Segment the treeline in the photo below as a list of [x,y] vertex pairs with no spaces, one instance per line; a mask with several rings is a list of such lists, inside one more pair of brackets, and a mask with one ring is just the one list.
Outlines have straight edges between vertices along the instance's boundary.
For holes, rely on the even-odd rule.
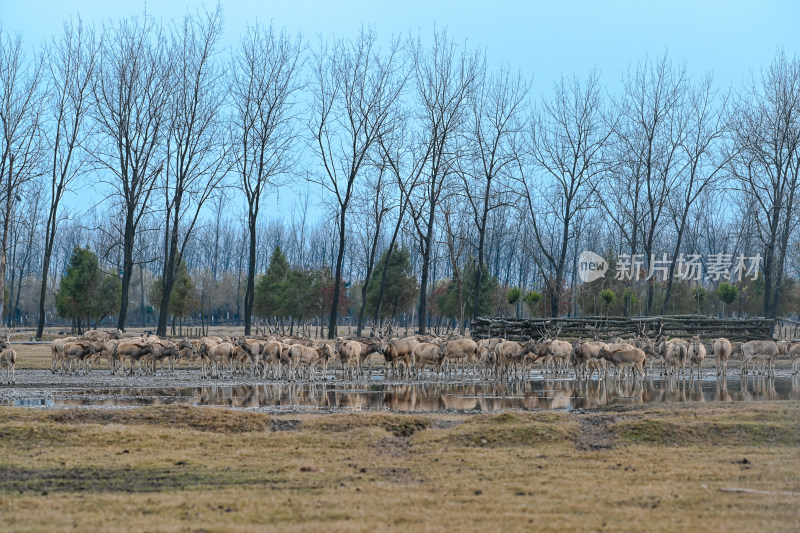
[[[73,19],[39,51],[29,53],[21,38],[0,28],[0,198],[2,223],[0,269],[4,321],[37,323],[39,336],[46,323],[66,319],[77,326],[104,317],[122,329],[129,323],[154,325],[160,335],[185,316],[206,323],[241,323],[249,334],[258,320],[294,324],[324,320],[326,334],[333,336],[344,316],[361,328],[383,320],[412,321],[420,332],[447,319],[461,327],[475,315],[641,315],[694,312],[772,317],[798,313],[798,187],[800,172],[800,60],[779,49],[772,61],[737,87],[715,87],[711,75],[694,76],[666,55],[641,60],[623,74],[619,91],[610,94],[596,71],[555,80],[552,92],[535,94],[529,73],[489,65],[483,52],[457,43],[442,30],[433,35],[382,40],[368,27],[351,38],[305,40],[272,26],[248,26],[236,46],[227,49],[221,44],[222,10],[218,9],[160,22],[146,14],[104,23],[99,29]],[[72,291],[69,272],[76,254],[95,253],[102,279],[120,283],[114,310],[59,304],[60,291]],[[611,267],[601,279],[580,284],[577,259],[583,250],[598,252]],[[681,276],[680,257],[697,257],[701,276]],[[731,257],[724,275],[709,275],[715,253]],[[733,276],[737,257],[760,258],[743,276]]]

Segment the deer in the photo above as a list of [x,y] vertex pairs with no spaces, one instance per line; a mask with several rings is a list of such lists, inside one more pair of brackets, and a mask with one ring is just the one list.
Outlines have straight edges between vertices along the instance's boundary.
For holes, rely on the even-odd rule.
[[0,351],[0,368],[6,368],[6,380],[7,384],[16,383],[15,373],[16,355],[16,351],[9,347],[10,348],[5,348]]
[[712,351],[715,357],[716,371],[717,376],[723,375],[727,375],[727,363],[732,351],[732,344],[727,338],[719,338],[714,340],[712,347]]
[[706,354],[706,349],[704,344],[700,341],[699,336],[693,336],[688,348],[687,356],[690,362],[690,376],[694,378],[694,368],[697,367],[698,371],[698,379],[701,378],[703,364]]
[[[598,354],[598,358],[602,358],[612,363],[617,367],[621,369],[630,368],[633,372],[634,378],[644,378],[644,371],[643,367],[646,357],[643,351],[638,348],[632,347],[615,350],[605,348],[601,348]],[[618,379],[622,374],[621,372],[616,375]]]

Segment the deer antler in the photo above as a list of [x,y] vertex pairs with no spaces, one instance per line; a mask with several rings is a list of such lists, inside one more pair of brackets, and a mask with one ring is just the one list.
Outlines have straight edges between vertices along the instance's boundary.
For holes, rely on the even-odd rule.
[[664,325],[663,321],[660,320],[659,323],[659,327],[658,331],[654,337],[653,336],[653,341],[657,341],[662,335],[663,325]]

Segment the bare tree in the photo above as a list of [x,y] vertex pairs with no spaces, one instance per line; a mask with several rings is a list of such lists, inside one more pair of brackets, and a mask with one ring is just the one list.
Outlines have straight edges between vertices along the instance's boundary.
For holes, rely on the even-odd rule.
[[223,215],[228,204],[228,199],[225,190],[221,189],[216,193],[213,217],[213,247],[210,251],[209,257],[211,258],[211,262],[210,266],[212,275],[212,280],[215,282],[219,280],[220,260],[220,243]]
[[[35,58],[32,64],[27,64],[20,36],[13,39],[0,27],[0,136],[0,203],[2,207],[2,239],[0,243],[0,300],[4,293],[8,250],[11,226],[14,220],[15,204],[21,200],[19,194],[24,184],[42,173],[40,162],[43,146],[41,132],[44,109],[44,93],[41,86],[43,70],[42,57]],[[0,301],[0,321],[2,321],[4,301]]]
[[746,194],[747,203],[755,206],[758,235],[764,250],[764,315],[772,319],[776,316],[780,295],[790,234],[797,221],[796,203],[800,178],[800,122],[797,117],[800,112],[800,61],[796,56],[790,59],[780,50],[770,66],[762,71],[759,81],[753,78],[736,110],[736,141],[739,151],[732,167]]
[[365,203],[366,204],[362,218],[365,222],[362,228],[364,235],[363,251],[366,258],[364,279],[361,289],[361,301],[358,318],[356,335],[361,336],[364,324],[364,316],[367,300],[367,293],[372,276],[380,240],[383,223],[386,216],[392,209],[391,202],[386,193],[387,186],[391,178],[385,157],[376,166],[374,173],[364,191]]
[[[641,183],[641,191],[644,197],[641,203],[644,212],[641,241],[645,264],[650,269],[657,238],[662,229],[661,224],[662,218],[667,210],[667,200],[677,183],[681,172],[680,148],[685,134],[684,125],[679,119],[679,111],[683,103],[686,87],[685,67],[674,68],[666,53],[653,64],[648,62],[638,65],[634,75],[629,73],[624,82],[624,98],[618,109],[624,129],[617,128],[618,137],[624,148],[633,156],[635,167],[638,171],[637,181]],[[654,278],[648,282],[645,312],[648,316],[652,313],[654,290]],[[632,249],[631,254],[636,254],[638,250]]]
[[261,200],[270,186],[277,186],[280,178],[292,172],[296,162],[296,156],[293,150],[297,138],[295,100],[296,93],[301,87],[299,76],[302,65],[302,43],[300,37],[292,39],[284,31],[276,32],[272,26],[265,28],[256,25],[250,27],[240,43],[233,67],[232,86],[235,169],[239,177],[239,185],[247,200],[247,229],[249,233],[249,253],[243,311],[245,334],[250,335],[255,292],[258,220]]
[[422,259],[418,316],[418,333],[425,333],[427,326],[427,294],[436,222],[436,215],[445,186],[457,168],[457,142],[468,116],[469,105],[484,70],[484,61],[478,53],[463,50],[459,53],[458,48],[447,36],[446,32],[436,32],[430,49],[424,48],[420,38],[412,44],[411,51],[416,84],[419,128],[419,141],[424,148],[420,151],[423,156],[419,193],[411,203],[410,208]]
[[[464,274],[461,267],[463,251],[467,244],[466,231],[463,219],[456,214],[460,211],[456,196],[452,195],[443,200],[441,209],[443,214],[445,235],[445,243],[452,272],[452,278],[456,285],[459,313],[459,333],[465,335],[465,325]],[[476,277],[480,277],[481,266],[477,265]],[[480,294],[473,305],[480,306]],[[477,311],[473,310],[473,316],[477,316]]]
[[328,338],[337,336],[337,323],[343,262],[346,243],[348,212],[354,197],[356,182],[381,136],[395,125],[390,119],[392,109],[397,103],[406,79],[400,55],[400,40],[393,40],[386,52],[382,51],[373,29],[362,29],[355,41],[337,40],[330,51],[324,42],[314,56],[313,75],[313,113],[308,125],[313,137],[313,148],[323,167],[323,172],[309,178],[335,197],[338,235],[338,250],[334,264],[334,283],[328,330]]
[[[616,124],[613,130],[617,133],[609,139],[608,160],[613,164],[600,181],[601,185],[596,197],[609,221],[613,231],[608,240],[617,245],[615,249],[627,249],[631,255],[636,253],[639,249],[645,214],[643,207],[643,166],[637,152],[632,152],[628,143],[619,138],[624,137],[623,132],[628,130],[624,124]],[[628,317],[631,302],[630,291],[626,291],[623,301],[623,315]],[[633,281],[625,280],[626,285],[631,285]],[[624,246],[618,241],[624,241]]]
[[506,66],[483,82],[473,103],[467,139],[469,167],[460,173],[463,181],[465,194],[478,235],[477,254],[479,267],[476,272],[472,318],[476,318],[480,308],[480,293],[485,251],[487,225],[491,211],[508,204],[506,198],[509,191],[507,185],[500,182],[512,172],[518,157],[514,147],[519,144],[517,138],[522,132],[522,115],[525,111],[527,97],[530,85],[520,74],[513,76]]
[[398,210],[392,235],[387,249],[386,256],[381,273],[378,297],[373,318],[374,324],[379,324],[380,314],[386,286],[386,276],[392,255],[396,249],[395,246],[409,208],[410,200],[419,181],[427,157],[420,155],[428,149],[415,141],[412,135],[412,128],[409,124],[409,118],[403,110],[398,107],[396,120],[397,127],[379,139],[381,161],[385,161],[394,177],[398,192],[397,203]]
[[675,260],[680,252],[690,212],[698,199],[718,183],[735,152],[724,145],[729,129],[728,124],[727,95],[723,97],[719,104],[715,106],[715,95],[712,89],[712,79],[710,75],[703,78],[699,84],[688,86],[686,105],[677,111],[686,133],[681,145],[683,164],[683,174],[676,187],[671,209],[676,231],[675,246],[667,277],[667,287],[660,314],[665,314],[671,295],[676,264]]
[[94,120],[99,132],[99,143],[95,153],[97,162],[112,176],[110,184],[119,200],[124,222],[119,232],[122,236],[122,293],[118,324],[118,329],[125,329],[129,299],[129,289],[133,273],[135,240],[140,221],[149,208],[149,200],[164,163],[163,145],[166,135],[167,108],[170,92],[168,71],[167,43],[161,28],[148,14],[110,24],[104,31],[101,57],[93,89],[94,99]]
[[45,132],[51,154],[49,171],[50,179],[50,202],[45,229],[42,270],[36,338],[42,337],[45,321],[45,303],[47,295],[47,285],[54,242],[61,217],[59,210],[64,194],[70,190],[74,181],[87,170],[87,143],[92,129],[87,123],[91,100],[91,82],[95,74],[98,56],[98,48],[93,29],[86,29],[79,18],[76,25],[71,19],[64,23],[62,36],[59,40],[53,39],[47,51],[47,61],[50,77],[50,123]]
[[161,297],[157,334],[166,335],[167,319],[170,299],[180,263],[206,201],[210,198],[225,175],[226,151],[224,124],[221,118],[224,99],[223,70],[215,61],[216,47],[222,31],[222,12],[219,3],[216,12],[198,14],[196,18],[186,14],[181,25],[173,30],[171,46],[171,92],[168,107],[169,112],[165,170],[162,175],[165,201],[164,254]]
[[[42,202],[43,191],[35,180],[30,182],[22,193],[25,203],[22,210],[25,215],[19,217],[12,225],[12,233],[15,234],[12,239],[11,275],[9,301],[10,310],[8,314],[7,321],[9,328],[16,324],[16,310],[19,309],[23,283],[28,272],[29,266],[38,247],[36,242],[37,234],[37,228],[40,223],[40,206]],[[20,244],[22,249],[18,251]]]
[[534,175],[520,164],[520,182],[523,192],[522,201],[538,250],[534,257],[548,288],[551,317],[559,316],[569,248],[576,237],[576,218],[591,205],[593,194],[599,177],[606,169],[603,150],[611,133],[603,119],[598,74],[592,71],[584,84],[575,77],[569,80],[562,79],[556,84],[554,100],[542,102],[542,111],[533,117],[530,138],[530,152],[534,165]]

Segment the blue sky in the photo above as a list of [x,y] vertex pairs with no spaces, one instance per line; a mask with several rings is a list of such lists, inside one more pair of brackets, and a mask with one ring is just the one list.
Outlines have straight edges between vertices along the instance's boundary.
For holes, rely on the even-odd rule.
[[[226,0],[222,2],[225,20],[224,45],[234,47],[247,24],[257,21],[286,28],[290,33],[302,32],[305,38],[354,36],[362,24],[373,25],[381,37],[420,32],[423,37],[430,36],[434,28],[447,28],[450,37],[485,50],[491,67],[503,62],[533,78],[533,98],[548,96],[555,81],[563,74],[585,77],[591,68],[598,68],[603,83],[612,94],[618,90],[624,70],[644,59],[668,52],[675,62],[685,62],[690,75],[697,76],[712,71],[716,87],[739,86],[744,78],[769,64],[780,46],[791,56],[800,52],[800,0],[722,1],[680,0],[667,2],[639,1],[516,1],[496,0],[492,2],[416,0],[394,1]],[[0,18],[4,31],[20,34],[28,46],[36,48],[52,35],[60,32],[63,21],[72,14],[98,26],[105,20],[141,13],[145,6],[152,15],[167,22],[203,5],[213,10],[215,1],[165,0],[146,2],[113,0],[0,0]],[[280,194],[295,198],[296,192],[286,191]],[[268,201],[277,208],[277,200],[274,195]]]
[[[249,21],[272,22],[293,32],[301,31],[308,39],[318,35],[354,36],[361,24],[373,24],[381,36],[421,31],[423,36],[432,32],[434,25],[447,28],[452,37],[486,49],[491,63],[505,62],[534,78],[534,89],[546,93],[560,73],[584,76],[593,66],[599,69],[602,79],[613,91],[627,65],[668,50],[673,60],[685,61],[691,75],[712,71],[719,85],[737,84],[750,72],[768,64],[780,46],[791,56],[800,50],[800,0],[725,1],[684,0],[665,2],[644,1],[496,1],[492,2],[416,0],[394,1],[225,0],[226,42],[232,46]],[[35,45],[60,30],[61,22],[71,14],[96,23],[142,11],[146,4],[148,12],[167,21],[204,4],[213,9],[214,1],[168,0],[145,2],[110,0],[0,0],[0,18],[6,31],[19,32],[28,44]]]

